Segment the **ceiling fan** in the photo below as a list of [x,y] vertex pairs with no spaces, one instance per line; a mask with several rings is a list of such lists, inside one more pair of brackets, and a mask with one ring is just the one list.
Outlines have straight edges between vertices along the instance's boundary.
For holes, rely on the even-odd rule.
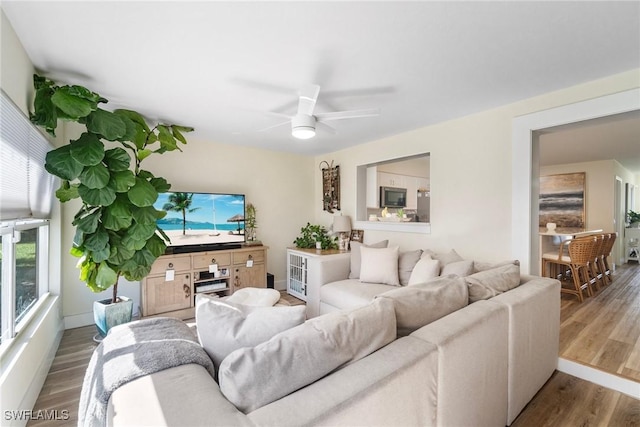
[[367,109],[344,111],[320,113],[313,113],[320,90],[320,86],[312,84],[305,87],[298,92],[299,96],[297,113],[293,116],[274,112],[269,112],[269,114],[279,117],[288,119],[287,120],[260,130],[265,131],[290,123],[292,130],[292,136],[298,139],[309,139],[314,137],[316,133],[316,126],[320,127],[334,135],[337,131],[327,123],[328,121],[379,116],[379,109]]

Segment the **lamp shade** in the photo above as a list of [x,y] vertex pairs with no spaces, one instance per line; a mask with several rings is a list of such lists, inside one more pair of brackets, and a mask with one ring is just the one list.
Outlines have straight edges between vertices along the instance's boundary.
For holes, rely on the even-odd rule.
[[334,217],[333,226],[333,231],[337,233],[344,232],[350,232],[351,230],[351,225],[350,218],[349,216],[345,216],[339,215],[341,216],[336,216]]

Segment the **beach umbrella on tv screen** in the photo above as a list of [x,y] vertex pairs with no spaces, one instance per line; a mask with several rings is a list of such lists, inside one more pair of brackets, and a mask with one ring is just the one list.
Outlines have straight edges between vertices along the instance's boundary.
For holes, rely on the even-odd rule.
[[238,214],[226,220],[228,221],[226,222],[237,222],[238,224],[238,226],[237,231],[239,235],[241,231],[240,222],[244,222],[245,219],[243,214]]

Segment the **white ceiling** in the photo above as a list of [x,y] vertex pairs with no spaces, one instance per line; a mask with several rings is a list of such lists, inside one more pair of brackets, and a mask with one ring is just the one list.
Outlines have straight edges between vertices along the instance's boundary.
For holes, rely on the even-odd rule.
[[[326,153],[640,67],[640,2],[399,2],[205,2],[110,2],[3,1],[2,6],[37,70],[57,81],[84,85],[111,100],[110,106],[134,108],[151,118],[192,126],[197,130],[187,137],[192,141],[214,141],[308,154]],[[313,140],[294,140],[287,125],[263,132],[257,131],[281,121],[265,112],[295,113],[297,90],[310,82],[321,86],[316,112],[380,107],[380,116],[332,122],[338,134],[319,133]]]

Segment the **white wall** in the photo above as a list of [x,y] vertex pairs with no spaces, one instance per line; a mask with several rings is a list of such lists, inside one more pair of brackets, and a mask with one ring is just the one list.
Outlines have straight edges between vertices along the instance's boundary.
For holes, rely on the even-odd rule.
[[[464,257],[473,259],[496,260],[511,258],[512,160],[512,120],[518,116],[640,87],[640,70],[628,72],[525,100],[502,107],[397,135],[317,157],[316,164],[322,160],[332,161],[341,167],[341,187],[343,213],[354,217],[356,202],[356,166],[430,151],[431,217],[431,234],[424,234],[366,230],[364,237],[366,243],[388,238],[392,244],[399,244],[401,249],[428,248],[439,250],[454,248]],[[321,212],[321,180],[318,174],[315,179],[315,209],[317,222],[327,225],[331,222],[330,215]],[[523,236],[529,233],[529,229],[522,229]]]
[[[0,412],[3,418],[3,425],[25,425],[27,421],[5,420],[5,410],[28,410],[32,409],[49,369],[63,332],[60,300],[58,296],[60,289],[60,218],[58,209],[54,208],[51,221],[49,275],[50,289],[52,294],[33,309],[33,316],[28,324],[0,356]],[[26,114],[33,96],[32,76],[35,69],[2,10],[0,20],[1,57],[0,62],[0,86],[20,109]]]

